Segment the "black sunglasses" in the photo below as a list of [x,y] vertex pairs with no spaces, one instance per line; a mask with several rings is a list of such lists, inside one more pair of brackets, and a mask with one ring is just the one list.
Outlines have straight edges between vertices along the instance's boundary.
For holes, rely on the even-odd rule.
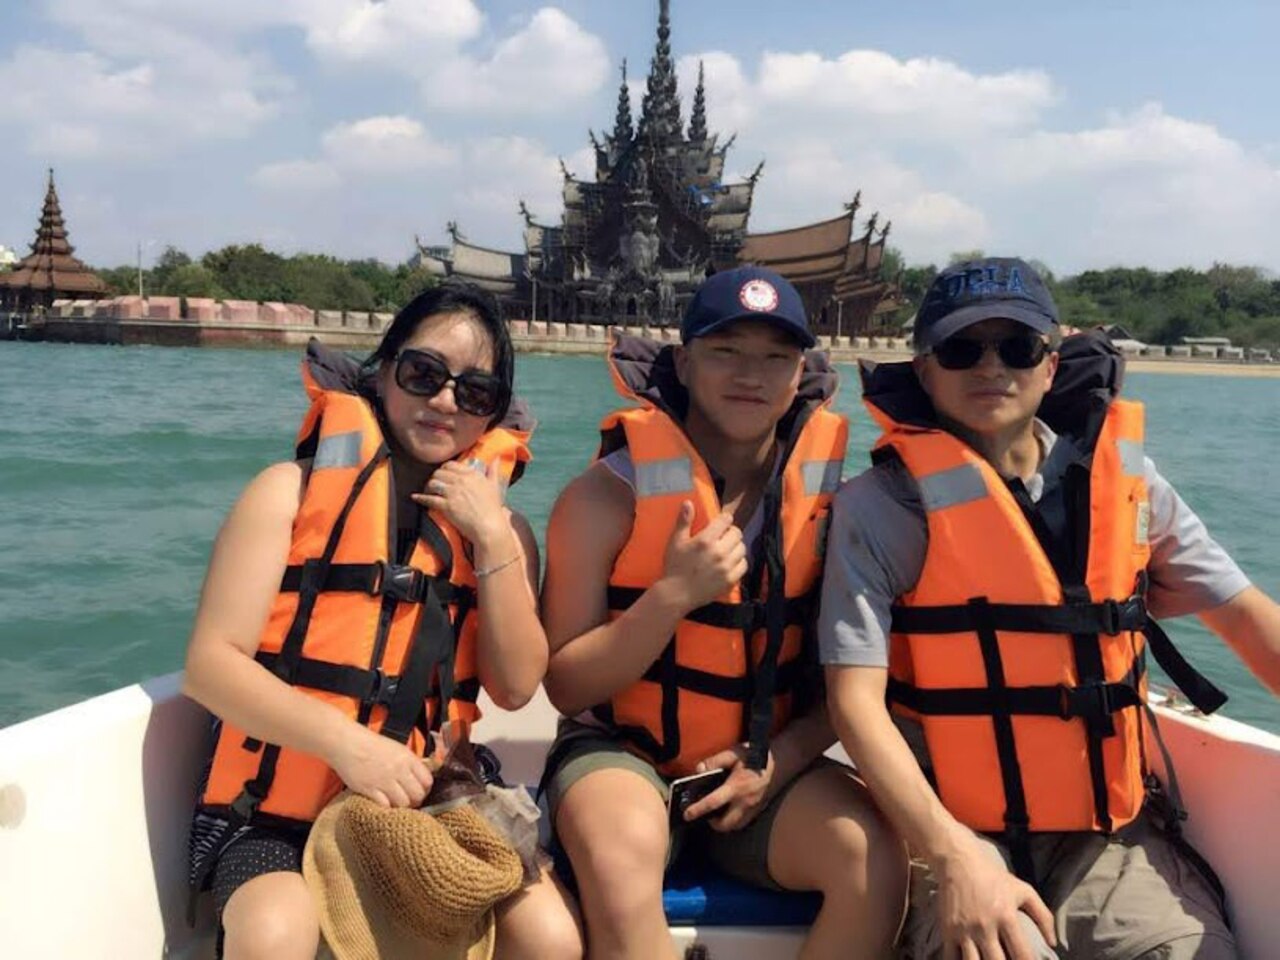
[[950,337],[933,346],[929,352],[935,356],[940,366],[948,370],[965,370],[977,365],[988,348],[994,348],[1007,368],[1021,370],[1030,369],[1039,365],[1049,351],[1049,345],[1043,338],[1033,332],[1025,332],[991,340]]
[[455,375],[451,373],[446,363],[437,355],[417,349],[403,349],[395,358],[395,382],[405,391],[416,396],[427,398],[435,396],[447,385],[452,383],[455,402],[461,411],[477,416],[492,417],[507,399],[507,388],[499,377],[479,371],[470,370]]

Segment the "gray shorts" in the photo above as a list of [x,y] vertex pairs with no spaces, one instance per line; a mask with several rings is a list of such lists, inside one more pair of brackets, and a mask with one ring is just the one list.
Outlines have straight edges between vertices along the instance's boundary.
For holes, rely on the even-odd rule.
[[[1198,870],[1170,842],[1146,810],[1138,819],[1113,835],[1070,833],[1036,835],[1032,841],[1032,857],[1045,901],[1054,912],[1058,951],[1051,949],[1025,914],[1023,928],[1037,958],[1081,960],[1230,960],[1239,957],[1216,893]],[[942,936],[933,902],[936,889],[927,867],[917,861],[912,864],[910,908],[901,943],[902,960],[930,960],[942,956]],[[1007,866],[1011,859],[1005,847],[980,837],[992,857],[1001,857]]]
[[[703,822],[683,824],[669,838],[667,861],[668,868],[685,852],[704,856],[712,865],[733,878],[763,889],[784,890],[770,875],[768,868],[769,841],[776,816],[790,790],[812,769],[837,762],[820,756],[809,768],[782,787],[753,820],[741,829],[726,833],[715,831]],[[557,767],[547,772],[546,789],[550,821],[554,825],[560,800],[572,785],[590,773],[602,769],[624,769],[632,771],[652,785],[665,803],[669,793],[668,781],[645,759],[629,751],[618,737],[606,730],[561,718],[552,755],[558,757]]]

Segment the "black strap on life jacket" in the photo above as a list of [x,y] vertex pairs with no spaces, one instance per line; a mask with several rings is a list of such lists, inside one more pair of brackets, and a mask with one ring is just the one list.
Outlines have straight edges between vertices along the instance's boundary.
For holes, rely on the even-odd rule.
[[1186,838],[1182,825],[1188,818],[1171,755],[1160,731],[1156,715],[1149,705],[1143,704],[1151,731],[1161,753],[1168,783],[1166,788],[1153,773],[1148,772],[1144,779],[1146,791],[1146,808],[1156,819],[1169,842],[1201,875],[1218,899],[1221,915],[1229,930],[1232,925],[1226,899],[1226,891],[1219,876],[1206,859]]
[[[778,476],[770,481],[764,493],[762,530],[759,542],[762,554],[750,576],[750,595],[757,596],[764,590],[764,620],[765,646],[758,663],[751,659],[751,635],[744,632],[744,645],[748,658],[748,675],[752,687],[749,701],[745,704],[744,721],[746,749],[745,765],[752,770],[763,770],[767,766],[770,736],[774,718],[774,703],[781,668],[779,662],[787,624],[787,611],[785,593],[785,565],[781,550],[782,531],[781,522],[782,478]],[[805,663],[801,655],[791,662],[798,669]]]
[[[593,715],[659,763],[670,761],[680,754],[679,701],[682,692],[694,693],[743,705],[745,718],[750,712],[759,687],[749,672],[734,676],[713,673],[682,665],[676,661],[675,637],[671,637],[659,656],[644,673],[642,679],[661,687],[661,742],[644,726],[617,723],[610,703],[606,702],[592,707]],[[752,637],[756,632],[767,627],[767,603],[752,599],[733,604],[714,602],[691,611],[685,619],[718,628],[742,631],[746,639],[746,667],[750,669]],[[772,690],[768,716],[772,718],[772,698],[798,692],[807,677],[801,658],[778,664],[775,655],[771,682]],[[783,625],[811,625],[816,597],[815,592],[797,598],[783,598]],[[608,603],[611,611],[620,613],[631,607],[645,591],[640,588],[609,586]],[[744,734],[749,734],[749,721],[744,719]],[[767,640],[765,658],[769,654]]]
[[[704,625],[729,630],[738,630],[752,633],[766,626],[766,603],[755,599],[748,599],[735,603],[713,601],[687,613],[684,619]],[[814,615],[817,596],[814,591],[799,597],[783,598],[784,622],[788,624],[808,624]],[[646,591],[642,588],[610,585],[607,589],[607,600],[609,609],[614,612],[621,612],[630,608]]]

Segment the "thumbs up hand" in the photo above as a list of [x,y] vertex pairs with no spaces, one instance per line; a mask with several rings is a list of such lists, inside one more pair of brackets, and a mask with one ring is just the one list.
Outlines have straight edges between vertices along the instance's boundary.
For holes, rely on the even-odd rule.
[[690,533],[695,510],[689,500],[682,504],[665,552],[663,578],[672,584],[687,611],[711,602],[741,580],[748,568],[746,550],[740,529],[733,524],[732,515],[725,510],[696,534]]

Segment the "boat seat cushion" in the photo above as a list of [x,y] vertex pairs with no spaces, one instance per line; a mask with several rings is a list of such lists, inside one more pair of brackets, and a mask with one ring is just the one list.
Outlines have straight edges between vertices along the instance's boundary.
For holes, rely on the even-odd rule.
[[822,901],[821,894],[780,892],[751,886],[731,878],[705,865],[691,866],[680,864],[668,874],[663,890],[663,904],[669,925],[676,926],[804,926],[811,924],[816,916]]
[[[821,894],[782,892],[755,887],[734,879],[707,865],[687,858],[669,871],[664,883],[663,907],[670,926],[807,926],[815,919],[822,902]],[[558,876],[577,895],[576,880],[567,856],[560,844],[553,844],[551,851]]]

